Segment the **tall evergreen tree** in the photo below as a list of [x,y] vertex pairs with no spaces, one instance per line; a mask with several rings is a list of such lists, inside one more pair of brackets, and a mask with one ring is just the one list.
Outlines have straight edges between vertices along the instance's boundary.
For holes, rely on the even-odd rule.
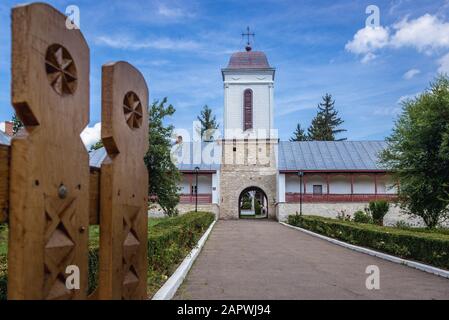
[[338,115],[338,112],[335,108],[335,100],[332,99],[332,95],[327,93],[322,97],[323,101],[318,105],[318,109],[316,117],[312,120],[311,125],[308,130],[308,133],[310,140],[325,141],[342,141],[347,139],[345,138],[336,139],[336,136],[341,133],[347,131],[344,129],[339,129],[340,125],[344,122]]
[[150,179],[149,188],[149,194],[159,205],[167,216],[173,216],[178,214],[176,206],[179,202],[179,190],[178,183],[180,180],[180,174],[176,166],[171,159],[171,139],[174,127],[171,125],[164,125],[165,118],[171,116],[175,113],[175,109],[171,104],[167,106],[167,97],[160,101],[156,101],[149,107],[149,149],[144,159],[148,169]]
[[12,118],[13,128],[13,133],[14,135],[24,126],[20,119],[19,119],[15,113],[14,113]]
[[219,127],[219,125],[216,120],[216,116],[212,114],[212,109],[210,109],[206,104],[201,111],[199,116],[197,118],[200,123],[199,133],[203,141],[211,141],[215,132]]
[[295,131],[290,139],[290,141],[305,141],[309,140],[309,139],[304,129],[302,129],[301,125],[298,123]]

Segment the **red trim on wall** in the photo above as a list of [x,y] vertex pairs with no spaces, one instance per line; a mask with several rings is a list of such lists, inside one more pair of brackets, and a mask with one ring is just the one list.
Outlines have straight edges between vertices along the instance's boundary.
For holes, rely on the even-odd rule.
[[337,173],[335,174],[344,173],[391,173],[391,171],[383,170],[279,170],[280,173],[289,174],[296,174],[301,171],[305,173],[317,173],[315,174],[324,173]]
[[[195,195],[193,194],[180,194],[180,204],[195,204]],[[198,194],[198,203],[201,204],[208,204],[212,203],[212,194]]]
[[[367,202],[377,200],[397,201],[397,194],[324,194],[320,195],[308,194],[303,194],[302,199],[303,203],[310,203],[333,202]],[[299,193],[285,193],[285,201],[288,203],[299,203],[300,195]]]

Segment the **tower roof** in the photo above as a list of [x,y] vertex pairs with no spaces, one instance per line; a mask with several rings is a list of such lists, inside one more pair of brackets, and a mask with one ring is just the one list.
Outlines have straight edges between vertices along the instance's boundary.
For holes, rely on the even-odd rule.
[[247,50],[246,52],[237,52],[232,55],[230,59],[228,64],[227,69],[254,69],[267,68],[271,68],[268,62],[268,60],[264,52]]

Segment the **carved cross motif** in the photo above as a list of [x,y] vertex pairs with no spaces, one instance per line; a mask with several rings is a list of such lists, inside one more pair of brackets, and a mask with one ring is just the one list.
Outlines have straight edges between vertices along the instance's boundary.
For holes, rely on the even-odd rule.
[[124,113],[126,121],[128,125],[131,129],[136,129],[141,127],[142,121],[142,105],[139,98],[135,93],[131,91],[126,94],[124,99],[123,108]]
[[58,44],[53,44],[47,49],[45,65],[48,78],[50,84],[59,95],[66,95],[75,93],[77,82],[77,75],[75,63],[67,49]]

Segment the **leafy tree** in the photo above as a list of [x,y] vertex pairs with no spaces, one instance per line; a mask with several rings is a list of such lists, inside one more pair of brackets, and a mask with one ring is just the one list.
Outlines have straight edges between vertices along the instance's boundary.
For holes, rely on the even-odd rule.
[[415,98],[403,102],[403,112],[395,123],[395,127],[391,136],[387,138],[388,146],[381,156],[383,165],[392,170],[399,183],[399,199],[401,206],[407,213],[421,217],[428,228],[434,228],[441,222],[448,218],[448,206],[447,197],[449,193],[449,155],[448,151],[449,123],[449,78],[441,75],[430,85],[430,89]]
[[173,125],[164,125],[164,120],[175,113],[175,109],[170,103],[167,107],[167,97],[160,101],[156,101],[149,107],[149,149],[145,157],[145,162],[147,166],[150,178],[149,189],[149,195],[157,202],[167,216],[173,216],[178,214],[176,207],[179,202],[179,190],[178,183],[180,180],[180,174],[176,166],[171,159],[171,139],[173,132]]
[[295,131],[290,139],[290,141],[305,141],[309,140],[309,138],[305,132],[305,130],[300,127],[302,126],[298,123]]
[[316,117],[312,121],[311,125],[308,130],[308,133],[310,140],[325,141],[341,141],[346,140],[346,138],[336,139],[336,136],[341,133],[347,131],[344,129],[339,129],[340,125],[344,122],[338,115],[338,111],[335,108],[335,100],[332,99],[332,95],[326,93],[326,95],[322,97],[323,101],[318,104],[318,109]]
[[206,104],[201,111],[199,116],[197,118],[200,123],[199,133],[200,133],[201,138],[205,141],[210,141],[214,133],[219,127],[219,125],[216,120],[216,116],[212,114],[212,109],[210,109]]
[[101,138],[100,140],[95,143],[96,144],[91,145],[90,150],[91,151],[99,149],[103,147],[103,144]]
[[17,116],[16,114],[13,114],[12,120],[13,126],[13,133],[14,135],[24,126],[22,122]]

